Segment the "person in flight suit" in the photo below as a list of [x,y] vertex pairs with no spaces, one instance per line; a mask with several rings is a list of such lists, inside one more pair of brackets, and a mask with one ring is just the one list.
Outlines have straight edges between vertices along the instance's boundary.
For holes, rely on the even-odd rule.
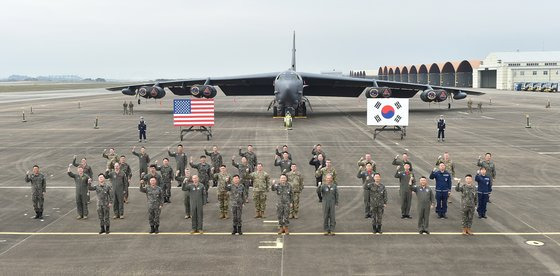
[[[167,148],[169,157],[174,157],[176,162],[176,170],[178,170],[179,171],[181,176],[185,176],[184,174],[186,167],[188,159],[187,160],[187,155],[184,151],[183,145],[179,144],[177,147],[177,151],[175,152],[171,152],[169,146],[168,149]],[[178,187],[180,187],[182,182],[178,182]]]
[[357,177],[362,179],[363,191],[364,196],[365,218],[372,218],[371,195],[371,191],[370,187],[374,180],[374,175],[377,173],[373,170],[373,166],[371,163],[367,163],[365,166],[361,166],[358,172]]
[[85,174],[82,167],[78,167],[78,174],[74,174],[71,170],[72,164],[68,164],[67,175],[74,180],[75,184],[75,196],[78,215],[76,219],[87,219],[88,213],[88,198],[87,194],[88,188],[92,181],[89,175]]
[[[93,178],[93,172],[91,168],[92,167],[87,164],[87,161],[85,157],[81,159],[81,163],[77,163],[77,155],[74,155],[72,162],[72,165],[75,167],[82,167],[85,174],[89,176],[91,178]],[[90,194],[88,190],[87,195],[87,201],[89,204],[90,200]]]
[[[312,156],[314,157],[310,160],[309,165],[311,165],[315,167],[315,170],[313,171],[317,171],[319,168],[320,167],[324,167],[326,166],[326,162],[322,154],[318,154],[320,155]],[[322,176],[317,176],[315,177],[316,181],[316,185],[318,188],[322,182]],[[317,192],[317,197],[318,195],[319,202],[322,202],[321,192]]]
[[431,187],[428,186],[428,179],[423,175],[420,179],[420,186],[412,186],[411,190],[416,193],[417,199],[418,225],[419,234],[431,234],[428,230],[429,226],[429,221],[430,209],[434,207],[435,198],[434,197],[434,193]]
[[333,181],[333,177],[330,173],[325,176],[325,182],[322,182],[320,186],[317,187],[317,191],[322,194],[323,202],[323,216],[324,224],[323,222],[324,231],[324,235],[330,235],[334,236],[336,234],[334,232],[336,224],[335,213],[335,209],[338,205],[338,193],[337,184]]
[[191,218],[190,197],[189,188],[188,190],[188,185],[192,183],[192,177],[190,173],[190,170],[188,168],[184,170],[183,176],[178,170],[175,175],[175,180],[182,184],[180,185],[184,194],[185,219],[187,219]]
[[44,175],[39,172],[39,166],[34,164],[31,175],[29,171],[26,172],[25,180],[27,183],[31,183],[32,197],[33,206],[35,211],[36,215],[33,219],[43,219],[44,197],[46,193],[46,179]]
[[405,163],[404,167],[404,171],[400,171],[399,167],[394,177],[399,179],[399,193],[401,201],[401,219],[411,219],[410,213],[411,205],[412,193],[411,188],[415,183],[414,174],[410,170],[410,165]]
[[446,214],[447,210],[448,197],[449,197],[452,186],[451,178],[451,174],[447,171],[444,163],[439,163],[439,170],[435,167],[430,175],[430,179],[436,179],[436,213],[438,214],[438,218],[443,219],[447,218]]
[[139,161],[139,175],[142,176],[142,174],[147,174],[148,172],[148,166],[150,162],[150,158],[148,154],[147,154],[144,146],[143,145],[140,149],[140,153],[137,153],[135,150],[136,146],[134,146],[132,150],[132,154],[138,157]]
[[190,196],[190,203],[192,218],[192,229],[191,234],[203,234],[203,207],[206,203],[206,190],[204,186],[199,181],[199,177],[196,175],[192,175],[192,183],[187,186]]
[[116,218],[124,219],[124,196],[126,189],[129,185],[128,178],[126,174],[120,170],[120,164],[116,163],[114,166],[114,171],[107,170],[104,174],[105,179],[110,179],[112,185],[114,197],[113,204],[113,208],[114,214],[113,219],[118,219]]
[[110,171],[114,170],[114,164],[117,163],[118,163],[118,154],[116,153],[114,148],[110,148],[109,151],[108,155],[107,152],[107,150],[105,148],[102,154],[103,157],[107,159],[108,159],[107,164],[107,170],[111,170]]
[[490,193],[492,192],[492,178],[487,175],[487,171],[485,167],[481,167],[479,171],[475,177],[475,180],[478,184],[478,190],[477,188],[478,196],[478,206],[477,211],[480,218],[486,219],[487,205]]
[[444,142],[445,137],[445,133],[446,123],[444,118],[443,115],[440,115],[440,117],[437,122],[438,136],[438,142]]
[[399,160],[399,155],[397,155],[394,159],[392,163],[392,165],[399,166],[397,167],[401,170],[404,170],[404,164],[408,164],[410,165],[410,169],[412,172],[413,168],[411,161],[410,161],[407,153],[403,153],[402,156],[402,160]]
[[282,148],[282,152],[279,151],[279,146],[276,147],[276,149],[275,154],[279,157],[283,157],[283,153],[287,153],[288,155],[288,159],[291,160],[292,160],[292,156],[290,152],[289,154],[288,147],[287,145],[283,145]]
[[[121,171],[126,175],[128,179],[128,183],[131,183],[132,173],[131,167],[126,162],[126,157],[123,155],[121,155],[119,159],[119,163]],[[128,203],[129,193],[129,184],[126,188],[124,198],[124,203]]]
[[[204,148],[204,153],[211,158],[212,168],[212,175],[216,175],[215,174],[220,172],[220,169],[223,164],[223,160],[222,156],[218,150],[218,147],[214,145],[212,148],[212,152],[208,152],[206,148]],[[219,183],[215,180],[213,180],[213,187],[216,187]]]
[[[208,194],[209,186],[209,182],[212,177],[211,171],[211,167],[210,165],[206,163],[206,156],[201,154],[200,158],[200,162],[195,164],[194,165],[192,157],[191,155],[189,165],[193,168],[197,169],[198,173],[199,180],[204,186],[206,190],[206,197]],[[208,197],[205,198],[206,203],[208,203]]]
[[146,124],[144,121],[143,117],[140,117],[140,121],[138,125],[139,138],[139,142],[142,142],[142,138],[143,139],[145,143],[147,141],[146,136],[147,125]]
[[282,159],[278,159],[278,157],[276,154],[274,157],[274,164],[275,166],[279,166],[281,171],[281,174],[285,174],[289,172],[290,172],[291,168],[292,161],[289,158],[289,157],[288,153],[283,153]]

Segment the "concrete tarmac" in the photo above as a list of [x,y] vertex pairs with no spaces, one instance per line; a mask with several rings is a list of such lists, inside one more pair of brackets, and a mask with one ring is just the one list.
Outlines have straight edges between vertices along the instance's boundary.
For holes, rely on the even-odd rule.
[[[145,101],[137,105],[134,98],[98,89],[68,91],[69,99],[46,96],[39,101],[32,99],[0,103],[0,149],[2,153],[0,165],[0,275],[42,274],[47,275],[113,274],[250,275],[388,275],[400,274],[435,275],[439,274],[544,275],[560,274],[560,205],[556,204],[560,193],[560,172],[557,168],[560,161],[560,94],[486,90],[486,95],[473,98],[475,113],[469,113],[466,100],[454,101],[449,111],[446,104],[428,104],[412,98],[409,125],[404,141],[395,133],[383,132],[373,141],[373,127],[366,125],[365,98],[310,97],[313,108],[306,119],[296,119],[290,132],[282,128],[282,119],[273,119],[266,109],[272,97],[229,97],[219,94],[216,99],[216,124],[211,142],[199,133],[188,134],[184,143],[188,155],[197,160],[205,147],[218,146],[230,173],[235,173],[230,160],[241,145],[254,144],[259,161],[272,176],[279,177],[279,168],[273,166],[274,148],[287,144],[295,162],[304,176],[306,186],[301,197],[300,218],[290,220],[290,236],[278,236],[275,220],[276,196],[269,192],[265,219],[255,219],[253,197],[243,210],[243,236],[230,236],[232,221],[218,219],[216,187],[210,189],[210,203],[204,207],[204,235],[190,235],[191,221],[184,219],[183,194],[179,188],[172,189],[172,202],[162,209],[160,235],[149,235],[146,196],[138,191],[138,159],[131,154],[132,147],[144,145],[153,161],[167,157],[167,147],[175,148],[179,142],[179,130],[172,125],[172,97]],[[497,177],[487,219],[475,219],[473,226],[474,236],[461,236],[460,195],[453,191],[446,221],[438,219],[433,212],[430,219],[430,235],[417,235],[416,199],[413,195],[412,220],[401,220],[395,166],[390,165],[395,155],[408,151],[417,176],[428,174],[443,151],[449,151],[459,177],[477,170],[475,164],[479,155],[492,151],[497,169]],[[106,162],[101,156],[103,149],[111,147],[126,156],[134,175],[130,191],[130,203],[125,205],[125,220],[111,220],[111,235],[98,235],[99,223],[95,209],[96,197],[92,195],[89,220],[77,220],[73,180],[65,174],[74,154],[86,157],[96,175],[104,170]],[[322,210],[315,193],[313,169],[309,164],[312,146],[320,142],[337,171],[340,190],[340,205],[337,210],[336,237],[322,236]],[[356,176],[358,158],[371,152],[390,194],[383,220],[383,235],[371,235],[371,221],[365,218],[361,182]],[[44,220],[34,220],[29,185],[23,181],[26,171],[37,163],[48,178]],[[447,121],[446,141],[437,143],[436,120],[442,113]],[[140,116],[144,117],[148,126],[148,143],[138,143],[137,123]],[[123,100],[135,102],[135,115],[122,115]],[[93,129],[95,117],[99,117],[100,129]],[[477,102],[483,102],[483,113],[476,111]],[[21,110],[26,111],[27,122],[21,122]],[[527,113],[531,120],[531,128],[525,128]],[[544,109],[548,99],[552,108]],[[34,112],[29,114],[31,104]]]

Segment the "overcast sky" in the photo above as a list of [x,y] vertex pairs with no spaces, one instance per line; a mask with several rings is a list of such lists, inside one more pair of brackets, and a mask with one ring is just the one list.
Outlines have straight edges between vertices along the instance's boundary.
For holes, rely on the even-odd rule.
[[467,1],[436,0],[384,1],[329,1],[279,1],[256,0],[252,1],[170,0],[146,1],[138,0],[2,0],[0,22],[0,79],[13,74],[39,75],[62,74],[75,74],[85,77],[100,77],[122,79],[180,78],[233,75],[280,71],[290,67],[292,31],[297,31],[297,70],[308,72],[317,72],[336,69],[345,73],[353,69],[375,69],[382,65],[418,64],[463,59],[482,59],[492,51],[560,50],[560,38],[558,34],[560,1],[471,0]]

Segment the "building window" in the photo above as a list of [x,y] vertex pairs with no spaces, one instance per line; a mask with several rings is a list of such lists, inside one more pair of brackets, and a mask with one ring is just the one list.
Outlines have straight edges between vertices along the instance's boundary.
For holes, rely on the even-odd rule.
[[553,63],[545,63],[545,66],[555,66],[558,64],[555,62]]
[[524,71],[520,71],[520,75],[523,76],[524,76]]
[[538,63],[527,63],[527,66],[537,66],[540,64]]
[[548,75],[548,71],[543,71],[543,75]]
[[532,74],[533,75],[537,75],[537,71],[533,71]]

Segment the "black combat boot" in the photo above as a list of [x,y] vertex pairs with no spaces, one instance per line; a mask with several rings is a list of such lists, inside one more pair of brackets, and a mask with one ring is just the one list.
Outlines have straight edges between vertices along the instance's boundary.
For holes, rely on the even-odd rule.
[[100,228],[99,234],[101,234],[105,233],[105,229],[103,225],[101,225]]
[[108,225],[106,226],[105,227],[105,233],[108,234],[110,233],[110,226]]
[[237,232],[239,235],[243,235],[242,228],[241,230],[241,225],[237,226]]
[[39,217],[39,213],[40,212],[36,211],[36,217],[35,215],[34,219],[38,219]]
[[379,234],[382,234],[383,233],[381,229],[381,226],[383,225],[379,224],[377,229]]
[[375,233],[377,232],[376,225],[372,224],[372,233],[376,234]]
[[154,225],[150,225],[151,229],[152,230],[148,233],[153,234],[155,232],[155,228]]
[[159,224],[158,224],[156,225],[155,226],[155,234],[159,234]]
[[43,219],[43,211],[41,211],[40,210],[38,219]]
[[237,226],[233,226],[233,229],[231,235],[235,235],[237,232]]

